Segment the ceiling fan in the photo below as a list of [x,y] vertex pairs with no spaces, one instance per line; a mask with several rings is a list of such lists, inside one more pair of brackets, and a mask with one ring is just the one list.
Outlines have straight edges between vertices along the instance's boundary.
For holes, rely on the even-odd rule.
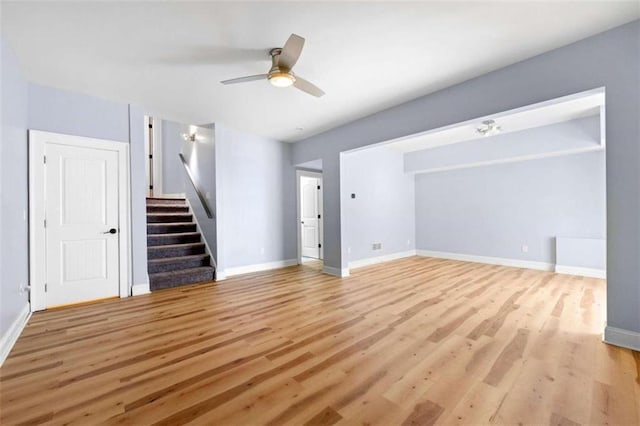
[[310,82],[294,74],[292,70],[301,54],[304,45],[305,39],[295,34],[291,34],[283,48],[277,48],[271,49],[269,53],[272,61],[272,66],[268,73],[237,78],[221,81],[221,83],[226,85],[266,79],[275,87],[287,87],[292,86],[313,96],[320,97],[326,93]]

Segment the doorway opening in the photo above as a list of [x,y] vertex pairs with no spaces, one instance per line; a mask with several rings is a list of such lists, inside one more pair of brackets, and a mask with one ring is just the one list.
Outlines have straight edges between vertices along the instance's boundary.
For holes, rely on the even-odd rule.
[[296,175],[297,186],[298,252],[298,263],[308,266],[318,266],[321,270],[323,255],[323,234],[324,230],[323,221],[323,184],[321,172],[301,170],[297,170]]

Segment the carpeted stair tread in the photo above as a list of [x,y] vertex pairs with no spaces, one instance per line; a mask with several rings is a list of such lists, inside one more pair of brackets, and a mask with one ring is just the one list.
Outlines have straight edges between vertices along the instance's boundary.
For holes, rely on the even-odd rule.
[[148,271],[150,274],[155,273],[166,272],[184,269],[190,269],[205,266],[211,266],[210,261],[210,256],[207,254],[202,254],[198,255],[193,255],[168,258],[152,259],[148,261]]
[[153,259],[175,257],[190,255],[201,254],[205,254],[205,244],[201,242],[199,243],[175,244],[158,246],[148,247],[148,259]]
[[147,213],[169,213],[173,212],[178,213],[188,213],[189,209],[188,205],[166,204],[147,204],[146,209]]
[[180,232],[176,233],[170,233],[152,234],[148,234],[147,239],[147,243],[148,247],[162,246],[174,244],[193,243],[197,242],[201,242],[201,237],[199,232]]
[[175,223],[192,222],[193,218],[190,213],[147,213],[147,223]]
[[168,223],[147,223],[147,233],[150,234],[177,233],[192,232],[196,232],[196,223],[178,222],[171,223],[167,222]]
[[167,272],[162,272],[149,274],[151,289],[155,290],[174,287],[181,285],[212,281],[214,277],[214,268],[209,266],[210,267],[200,267]]

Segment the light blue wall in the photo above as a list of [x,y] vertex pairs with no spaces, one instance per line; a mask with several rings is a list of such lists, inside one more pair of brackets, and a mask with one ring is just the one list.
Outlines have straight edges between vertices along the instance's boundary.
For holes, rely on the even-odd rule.
[[475,163],[495,161],[503,161],[520,157],[534,156],[542,154],[550,155],[568,151],[600,147],[600,115],[509,133],[489,137],[477,139],[430,149],[412,152],[405,154],[405,171],[421,171],[446,167],[450,168]]
[[[182,178],[185,183],[185,194],[191,205],[200,227],[214,259],[218,260],[217,237],[216,202],[216,176],[215,153],[215,132],[213,128],[206,128],[198,127],[197,132],[198,138],[195,143],[185,142],[182,147],[182,151],[199,188],[205,198],[214,217],[209,219],[193,186],[190,182],[183,165],[180,163]],[[185,133],[190,129],[185,125],[181,132]]]
[[292,159],[294,164],[321,158],[323,162],[325,209],[325,263],[336,268],[346,266],[340,227],[340,152],[524,106],[599,87],[606,87],[607,110],[606,123],[607,157],[608,295],[607,321],[610,326],[640,333],[640,204],[640,42],[640,20],[498,70],[364,118],[297,143],[292,148]]
[[586,238],[574,238],[561,236],[556,238],[556,264],[561,266],[592,269],[602,271],[606,271],[606,240],[602,239]]
[[217,207],[218,243],[218,266],[221,271],[229,268],[296,258],[295,172],[290,162],[290,150],[288,144],[236,131],[217,124],[215,128],[216,152]]
[[[403,153],[384,147],[344,154],[342,160],[343,181],[342,194],[344,238],[349,261],[371,258],[415,249],[415,202],[414,175],[404,173]],[[372,250],[372,243],[382,243],[382,250]],[[352,192],[357,198],[351,198]]]
[[[452,253],[556,263],[555,240],[557,236],[605,239],[605,160],[603,152],[593,152],[545,159],[434,173],[416,175],[416,243],[418,249]],[[521,252],[522,245],[528,245],[529,252]],[[517,144],[517,134],[513,134],[513,142]]]
[[183,151],[183,147],[186,141],[181,135],[189,133],[189,125],[174,122],[167,120],[162,120],[162,125],[161,129],[162,135],[162,190],[163,194],[185,194],[187,184],[184,174],[184,169],[179,159],[178,154]]
[[0,196],[1,200],[0,217],[0,337],[4,336],[8,329],[28,303],[28,293],[20,293],[20,287],[28,285],[28,224],[26,218],[28,203],[27,162],[27,139],[28,85],[23,77],[13,54],[4,41],[0,39],[0,61],[1,66],[0,83],[1,111],[0,134],[2,139],[0,149]]
[[71,92],[41,85],[29,83],[29,120],[28,124],[30,129],[80,136],[106,139],[125,142],[129,142],[129,112],[128,105],[78,93]]

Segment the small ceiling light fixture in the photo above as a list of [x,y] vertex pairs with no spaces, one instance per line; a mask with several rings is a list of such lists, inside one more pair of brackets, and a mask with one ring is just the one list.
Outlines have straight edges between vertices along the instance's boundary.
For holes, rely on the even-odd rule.
[[276,71],[278,72],[272,72],[268,75],[268,79],[271,84],[276,87],[288,87],[294,84],[296,80],[294,75],[292,73],[288,72]]
[[490,136],[495,135],[501,132],[501,127],[493,120],[484,120],[480,126],[476,128],[476,131],[483,136]]
[[197,136],[196,132],[191,132],[188,134],[185,133],[181,135],[185,141],[195,142],[197,140]]

